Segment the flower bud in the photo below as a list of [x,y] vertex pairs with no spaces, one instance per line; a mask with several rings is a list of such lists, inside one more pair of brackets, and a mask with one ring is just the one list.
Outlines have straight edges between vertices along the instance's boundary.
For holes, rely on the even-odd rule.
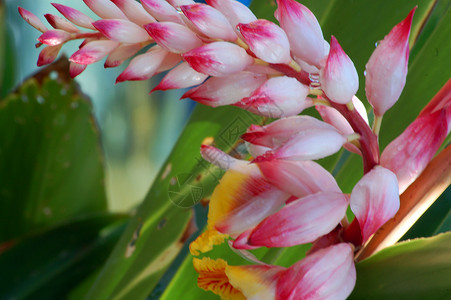
[[415,7],[404,20],[393,28],[390,32],[377,47],[371,56],[366,66],[366,85],[365,89],[367,98],[370,103],[373,107],[376,115],[381,116],[396,103],[404,87],[406,81],[408,60],[409,56],[409,39],[413,15],[416,9]]
[[358,89],[359,81],[357,72],[353,63],[343,50],[334,36],[331,37],[331,48],[324,68],[320,72],[321,76],[320,78],[321,86],[326,95],[334,102],[342,104],[345,104],[351,101]]

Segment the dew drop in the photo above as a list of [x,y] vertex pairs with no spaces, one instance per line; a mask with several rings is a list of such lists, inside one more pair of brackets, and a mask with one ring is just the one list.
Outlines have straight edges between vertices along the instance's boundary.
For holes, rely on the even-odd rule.
[[315,74],[311,73],[309,75],[309,79],[311,80],[310,87],[309,85],[310,89],[320,89],[321,84],[320,83],[320,78],[319,74]]
[[367,74],[367,73],[366,69],[363,74],[364,74],[365,78]]
[[183,14],[183,12],[181,8],[180,7],[176,7],[176,9],[177,13],[182,14]]
[[38,95],[36,99],[39,104],[44,104],[45,100],[41,95]]
[[375,47],[379,47],[378,46],[380,43],[380,41],[376,41],[375,43]]

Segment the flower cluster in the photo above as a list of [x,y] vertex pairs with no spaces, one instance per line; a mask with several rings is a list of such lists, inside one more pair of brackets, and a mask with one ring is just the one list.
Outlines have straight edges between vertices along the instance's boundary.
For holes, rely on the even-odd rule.
[[[370,128],[365,107],[355,95],[359,87],[359,78],[353,63],[333,35],[329,43],[324,39],[320,25],[312,12],[295,0],[277,0],[276,18],[279,24],[257,18],[247,7],[234,0],[208,0],[203,4],[188,0],[82,0],[102,19],[95,21],[78,10],[59,4],[52,4],[66,19],[50,14],[44,15],[54,29],[48,29],[36,16],[22,8],[18,10],[26,21],[41,32],[38,46],[45,45],[39,56],[38,65],[48,64],[55,59],[63,44],[71,40],[82,39],[81,47],[70,58],[70,72],[75,78],[90,64],[106,58],[105,67],[115,67],[132,58],[127,67],[117,78],[117,82],[129,80],[146,80],[159,73],[170,70],[153,90],[191,88],[182,96],[210,106],[235,105],[258,115],[279,119],[267,125],[252,125],[242,137],[252,157],[251,161],[235,159],[211,145],[203,145],[200,152],[204,158],[226,170],[210,201],[207,230],[190,245],[191,252],[195,257],[230,238],[229,245],[246,256],[251,258],[250,250],[262,247],[284,247],[312,243],[307,256],[288,268],[266,264],[255,259],[256,265],[230,266],[223,259],[194,258],[194,266],[199,274],[198,285],[229,299],[345,299],[352,291],[356,278],[354,255],[381,226],[395,215],[399,207],[399,195],[420,175],[450,130],[451,115],[450,98],[445,95],[432,102],[409,127],[380,154],[378,143],[378,134],[383,115],[398,100],[406,81],[410,30],[415,9],[382,40],[366,64],[366,96],[374,112],[374,125]],[[363,176],[349,195],[343,193],[332,175],[315,161],[335,153],[343,147],[362,157],[364,168]],[[321,113],[322,121],[312,117],[298,115],[312,105]],[[345,213],[349,206],[356,218],[349,223]]]

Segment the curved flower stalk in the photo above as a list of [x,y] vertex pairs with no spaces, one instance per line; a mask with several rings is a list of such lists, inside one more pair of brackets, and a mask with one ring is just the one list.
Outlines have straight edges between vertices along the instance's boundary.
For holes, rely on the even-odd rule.
[[[206,231],[190,244],[190,251],[196,257],[228,239],[231,247],[244,251],[262,247],[285,247],[308,243],[314,243],[307,256],[288,268],[263,263],[250,266],[229,266],[225,260],[194,259],[194,265],[199,275],[199,286],[229,299],[345,299],[352,291],[356,278],[354,263],[355,255],[381,226],[395,215],[399,207],[399,195],[427,165],[449,131],[451,115],[449,89],[437,99],[395,140],[380,154],[378,140],[379,129],[383,114],[397,101],[405,83],[409,50],[408,41],[415,7],[404,21],[394,27],[373,53],[367,65],[366,94],[376,116],[372,129],[369,125],[367,113],[361,101],[355,95],[358,89],[358,76],[353,62],[333,35],[330,44],[324,40],[321,28],[313,13],[295,0],[277,0],[276,18],[279,24],[259,19],[245,6],[234,0],[208,0],[206,5],[189,0],[113,0],[84,0],[89,8],[102,19],[93,20],[77,10],[58,4],[53,4],[66,19],[50,15],[45,16],[54,29],[48,29],[36,16],[22,8],[18,10],[25,20],[42,33],[37,46],[44,46],[37,64],[43,65],[53,61],[64,43],[74,40],[82,40],[79,50],[71,56],[71,74],[76,77],[90,64],[106,58],[105,67],[115,67],[132,58],[116,81],[146,80],[159,73],[169,71],[153,90],[191,88],[182,96],[212,107],[234,105],[258,115],[279,119],[263,126],[251,125],[242,137],[253,157],[248,160],[236,160],[215,147],[201,146],[202,157],[226,171],[211,198]],[[335,153],[343,147],[360,155],[363,162],[363,175],[350,194],[344,194],[331,174],[314,161]],[[315,106],[323,120],[297,115],[310,106]],[[348,206],[356,217],[349,223],[346,214]],[[135,56],[140,49],[146,50]]]

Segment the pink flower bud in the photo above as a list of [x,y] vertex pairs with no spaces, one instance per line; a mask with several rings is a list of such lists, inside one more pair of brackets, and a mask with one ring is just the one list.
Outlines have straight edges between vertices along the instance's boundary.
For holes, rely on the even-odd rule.
[[428,164],[435,154],[446,137],[448,132],[448,124],[451,120],[447,120],[446,109],[443,108],[435,112],[418,117],[413,123],[409,125],[405,131],[388,145],[384,150],[381,156],[381,165],[389,169],[395,173],[399,182],[399,192],[403,193],[408,186],[418,177]]
[[296,116],[278,120],[268,125],[261,127],[253,125],[247,133],[242,136],[243,139],[249,142],[274,149],[275,151],[274,155],[278,158],[286,158],[300,160],[316,159],[308,157],[326,156],[336,152],[346,140],[333,126],[309,116]]
[[189,63],[192,68],[199,72],[213,76],[228,76],[239,72],[243,70],[254,62],[254,59],[248,55],[244,49],[234,44],[226,42],[213,42],[183,54],[184,59]]
[[235,41],[237,37],[231,25],[224,15],[217,10],[210,6],[203,4],[195,3],[197,4],[185,5],[180,7],[185,16],[188,18],[197,30],[206,36],[213,39],[219,39],[227,41]]
[[36,29],[42,32],[43,33],[47,31],[48,30],[47,28],[38,17],[29,11],[21,7],[18,7],[19,14],[21,15],[21,16],[25,21]]
[[70,57],[70,61],[80,64],[86,65],[94,63],[100,60],[106,56],[119,46],[119,43],[114,41],[108,40],[96,40],[88,43],[81,48],[77,51]]
[[107,19],[105,20],[99,20],[93,23],[92,23],[94,27],[107,37],[112,40],[124,43],[137,43],[144,42],[150,40],[150,38],[146,31],[142,28],[134,23],[127,20],[117,19]]
[[203,45],[202,41],[198,38],[196,34],[186,27],[177,23],[169,22],[156,22],[144,26],[149,35],[161,46],[169,51],[177,53],[184,53],[193,49],[199,47]]
[[70,62],[69,72],[71,77],[74,78],[81,74],[85,69],[86,69],[87,65],[78,64],[73,62]]
[[331,46],[328,58],[327,59],[325,67],[320,72],[321,76],[320,79],[322,89],[331,100],[337,103],[344,104],[350,102],[352,98],[358,90],[359,82],[358,75],[354,65],[350,58],[346,54],[341,47],[334,36],[331,37]]
[[240,23],[238,26],[239,30],[247,44],[249,45],[251,51],[259,58],[267,62],[277,64],[277,63],[288,64],[292,59],[290,53],[290,45],[287,37],[284,31],[278,25],[266,20],[258,20],[247,24]]
[[90,29],[95,29],[92,23],[94,20],[83,13],[75,9],[68,6],[62,5],[63,4],[52,3],[53,6],[67,19],[74,24],[79,26],[82,27]]
[[58,54],[62,47],[62,44],[54,46],[48,46],[44,47],[42,51],[40,53],[38,58],[37,65],[38,67],[46,65],[51,63],[55,60],[58,55]]
[[343,145],[347,140],[344,136],[339,133],[332,125],[331,128],[325,129],[324,128],[310,129],[300,132],[291,138],[284,144],[274,150],[274,157],[280,159],[307,160],[314,160],[326,157],[339,151]]
[[233,157],[227,154],[219,149],[212,146],[202,145],[201,148],[201,154],[204,159],[214,165],[224,170],[232,169],[240,172],[243,168],[247,168],[249,162],[244,160],[240,160]]
[[291,45],[291,49],[294,55],[311,65],[316,66],[319,70],[320,66],[320,61],[324,56],[324,41],[321,28],[316,18],[310,10],[303,5],[294,0],[277,0],[278,8],[275,13],[276,18],[279,22],[281,27],[286,32]]
[[293,161],[273,159],[256,163],[265,177],[270,183],[296,197],[300,198],[323,191],[341,193],[341,191],[332,175],[318,163],[311,161]]
[[149,23],[156,22],[156,20],[149,14],[148,14],[140,3],[134,0],[111,0],[127,17],[131,21],[137,24],[142,26]]
[[243,99],[235,105],[259,115],[274,118],[279,118],[297,115],[306,108],[312,105],[311,101],[307,101],[306,98],[309,92],[308,88],[295,79],[287,76],[273,77],[266,81],[263,85],[253,92],[251,96]]
[[105,62],[104,67],[107,68],[116,67],[120,65],[126,60],[130,58],[138,52],[142,47],[140,43],[135,43],[137,44],[122,44],[111,52]]
[[84,3],[96,14],[103,19],[127,19],[127,18],[117,6],[109,0],[83,0]]
[[362,243],[364,243],[384,224],[395,215],[399,208],[400,203],[399,198],[398,182],[395,174],[389,170],[380,166],[376,166],[361,179],[353,188],[350,200],[350,206],[358,221],[360,227],[360,231],[362,235]]
[[353,248],[349,244],[341,243],[317,251],[311,254],[282,273],[277,284],[277,295],[276,299],[281,300],[312,299],[346,299],[351,293],[355,285],[356,277]]
[[76,27],[70,22],[58,16],[50,14],[45,14],[44,16],[52,27],[56,29],[60,29],[68,32],[75,33],[79,32],[79,29]]
[[116,83],[125,81],[130,80],[145,80],[151,78],[155,74],[167,55],[168,55],[168,51],[164,50],[159,46],[157,45],[152,47],[149,51],[143,54],[137,56],[132,59],[129,64],[127,68],[120,74],[116,80]]
[[247,97],[262,84],[266,81],[267,77],[266,75],[257,74],[246,72],[242,72],[226,77],[212,77],[200,86],[192,89],[185,93],[181,98],[189,98],[202,104],[214,107],[228,105],[235,103],[241,100],[242,98]]
[[174,23],[184,24],[178,13],[174,7],[165,0],[141,0],[142,5],[146,11],[159,21],[161,22],[165,21],[176,22]]
[[186,88],[201,84],[203,82],[207,79],[208,75],[200,73],[191,68],[188,63],[184,62],[170,71],[168,73],[161,81],[152,91],[161,90],[177,89]]
[[38,39],[41,43],[51,46],[54,46],[59,45],[64,43],[72,38],[72,34],[62,30],[58,29],[52,29],[54,30],[49,30],[43,33]]
[[[347,120],[336,109],[329,106],[317,105],[316,109],[320,114],[322,118],[326,123],[330,124],[339,130],[340,133],[344,135],[350,135],[355,133],[353,129]],[[363,104],[356,96],[352,96],[352,102],[355,108],[366,122],[368,125],[368,118],[365,106]],[[347,143],[343,146],[349,151],[360,155],[361,151],[357,147],[351,143]]]
[[345,215],[349,203],[347,197],[341,193],[327,192],[319,192],[296,200],[288,204],[279,211],[263,220],[251,233],[248,242],[252,246],[279,247],[288,247],[312,242],[333,230],[339,223]]
[[409,54],[409,38],[413,16],[416,6],[403,21],[394,27],[384,39],[377,47],[371,56],[366,66],[366,95],[368,100],[373,107],[376,115],[381,116],[396,103],[404,87],[406,79]]
[[237,1],[233,0],[207,0],[206,3],[215,8],[221,12],[228,20],[234,29],[240,23],[249,23],[258,19],[255,16],[249,8],[243,4]]

